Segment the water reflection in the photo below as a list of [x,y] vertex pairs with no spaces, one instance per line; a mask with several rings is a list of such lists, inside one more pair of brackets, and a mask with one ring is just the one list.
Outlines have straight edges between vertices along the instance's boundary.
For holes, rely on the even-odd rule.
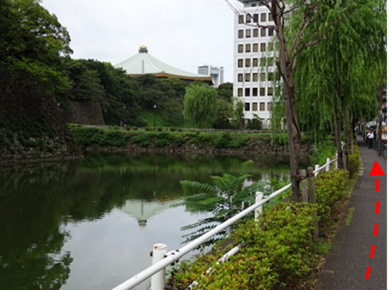
[[[182,196],[193,193],[190,189],[182,189],[178,181],[183,179],[210,182],[210,176],[238,172],[241,163],[251,158],[216,156],[140,154],[91,154],[79,163],[50,164],[9,167],[0,170],[0,284],[2,289],[108,289],[137,273],[150,263],[147,253],[153,242],[166,242],[173,247],[178,247],[182,241],[180,227],[196,221],[199,217],[185,212],[185,208],[171,208],[170,205],[177,202]],[[289,171],[287,160],[268,157],[252,156],[255,163],[254,180],[267,179],[273,176],[283,177]],[[89,276],[99,276],[102,281],[93,283]],[[123,270],[117,269],[119,264],[125,265]],[[111,255],[103,255],[104,251]]]

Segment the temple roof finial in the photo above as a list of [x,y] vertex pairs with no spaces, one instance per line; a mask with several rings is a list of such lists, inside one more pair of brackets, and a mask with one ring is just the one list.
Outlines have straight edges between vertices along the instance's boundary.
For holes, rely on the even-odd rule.
[[139,49],[139,53],[148,53],[148,50],[146,46],[145,45],[141,45]]

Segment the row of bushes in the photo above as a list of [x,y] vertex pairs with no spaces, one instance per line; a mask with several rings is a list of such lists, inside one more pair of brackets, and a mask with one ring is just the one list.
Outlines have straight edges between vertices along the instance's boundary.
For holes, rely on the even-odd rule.
[[198,281],[197,289],[312,289],[316,277],[321,256],[325,255],[330,245],[329,240],[321,239],[317,241],[313,241],[314,223],[314,217],[317,210],[320,231],[330,231],[330,220],[335,221],[333,215],[335,209],[346,196],[349,172],[345,170],[336,170],[318,174],[316,181],[317,204],[293,203],[281,203],[263,213],[258,222],[252,221],[238,227],[229,238],[237,244],[245,242],[245,246],[235,255],[231,257],[229,261],[214,266],[214,271],[212,275],[205,275],[206,271],[227,251],[220,245],[215,245],[211,255],[200,256],[194,261],[184,261],[172,272],[165,289],[175,290],[184,289],[194,281]]
[[157,147],[173,146],[177,147],[181,146],[187,142],[201,146],[212,146],[216,148],[239,148],[248,145],[250,137],[245,134],[222,133],[192,132],[173,132],[169,131],[159,132],[137,132],[122,130],[105,129],[94,127],[87,127],[70,125],[70,129],[73,133],[78,144],[85,146],[125,146],[131,144],[135,144],[142,147],[146,147],[151,145]]

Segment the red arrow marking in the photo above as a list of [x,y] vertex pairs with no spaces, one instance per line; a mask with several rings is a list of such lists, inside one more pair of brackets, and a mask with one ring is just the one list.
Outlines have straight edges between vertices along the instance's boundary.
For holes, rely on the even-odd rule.
[[372,258],[373,258],[375,249],[375,245],[372,245],[370,256]]
[[376,191],[379,192],[379,179],[376,179]]
[[385,175],[381,168],[376,160],[375,161],[369,176],[372,176]]
[[379,201],[376,201],[376,214],[379,214]]
[[379,223],[375,223],[374,234],[374,236],[377,236],[378,224]]
[[370,278],[369,277],[370,272],[371,268],[372,267],[368,267],[367,270],[365,278],[366,279]]

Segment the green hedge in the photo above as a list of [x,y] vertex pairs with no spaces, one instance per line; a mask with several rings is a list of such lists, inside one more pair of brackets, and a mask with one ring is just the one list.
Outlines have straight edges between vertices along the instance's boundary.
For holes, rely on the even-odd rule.
[[199,131],[193,132],[184,132],[177,130],[162,131],[162,130],[155,132],[149,128],[145,128],[145,131],[138,131],[122,130],[117,127],[102,128],[94,127],[86,127],[78,125],[69,125],[70,130],[72,131],[78,144],[85,146],[124,146],[130,144],[136,144],[143,147],[153,145],[157,147],[176,146],[180,146],[187,142],[197,144],[200,146],[211,146],[217,148],[239,148],[248,145],[249,136],[243,134],[221,133],[200,133]]
[[[344,199],[347,189],[348,171],[342,170],[335,170],[325,173],[320,173],[316,180],[317,205],[300,203],[282,203],[264,212],[257,223],[253,221],[239,227],[229,238],[236,244],[245,242],[245,246],[227,262],[215,265],[216,261],[229,249],[224,250],[220,245],[215,245],[212,254],[198,256],[194,262],[187,261],[182,263],[170,274],[165,290],[176,290],[185,289],[194,281],[198,281],[197,289],[313,289],[316,278],[321,257],[326,254],[330,247],[330,242],[326,240],[313,241],[314,221],[314,216],[316,209],[319,217],[319,226],[321,231],[325,231],[324,224],[335,217],[330,215],[331,211],[338,203]],[[212,275],[205,275],[206,271],[214,264],[214,271]]]
[[354,150],[353,152],[349,154],[349,168],[350,177],[351,177],[358,173],[361,166],[361,161],[360,156],[359,149],[357,145],[354,146]]

